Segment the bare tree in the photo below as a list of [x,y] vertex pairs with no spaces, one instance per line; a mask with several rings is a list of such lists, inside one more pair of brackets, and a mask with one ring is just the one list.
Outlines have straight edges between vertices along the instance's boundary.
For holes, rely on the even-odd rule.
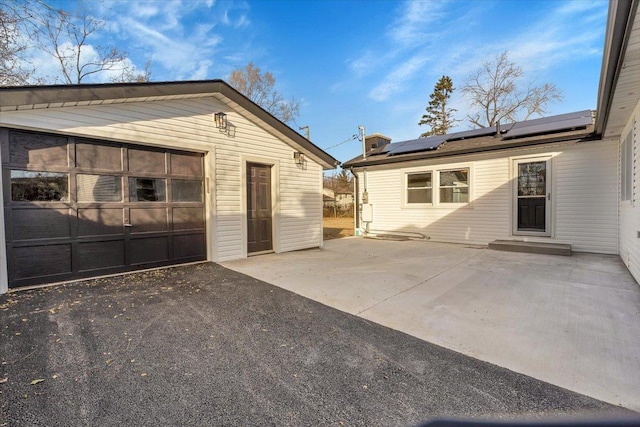
[[484,62],[481,68],[469,76],[462,91],[469,99],[472,107],[477,111],[467,116],[470,123],[477,127],[490,127],[499,122],[525,120],[534,115],[543,115],[549,103],[561,101],[563,97],[561,92],[553,83],[545,83],[538,87],[529,82],[524,90],[520,85],[520,79],[523,73],[522,68],[508,60],[508,52],[504,52],[491,61]]
[[[149,74],[149,63],[142,73],[136,73],[135,67],[127,57],[125,53],[114,47],[95,46],[92,42],[104,27],[104,22],[90,14],[85,4],[80,0],[76,9],[72,11],[57,9],[40,0],[0,0],[0,9],[3,13],[2,17],[8,24],[1,29],[9,36],[2,37],[0,44],[12,47],[13,51],[9,50],[8,62],[23,66],[28,60],[28,56],[24,54],[26,50],[34,48],[51,55],[59,65],[60,75],[43,77],[36,83],[41,83],[45,80],[63,81],[68,84],[80,84],[87,78],[107,72],[111,74],[122,73],[114,80],[121,81],[127,79],[135,81],[147,81]],[[32,74],[23,74],[25,78],[14,80],[13,84],[20,84]]]
[[2,1],[0,4],[0,86],[10,86],[27,84],[34,71],[25,67],[25,63],[22,60],[22,55],[28,48],[28,44],[21,34],[20,29],[23,23],[23,19],[14,8]]
[[151,61],[147,60],[145,66],[142,70],[138,70],[130,66],[125,66],[120,75],[115,77],[111,77],[111,82],[116,83],[136,83],[149,82],[151,73],[150,70]]
[[269,71],[262,74],[260,68],[256,66],[251,62],[243,68],[233,70],[230,75],[229,80],[230,85],[280,120],[286,123],[291,121],[299,116],[300,102],[294,98],[285,101],[284,95],[275,88],[276,79]]

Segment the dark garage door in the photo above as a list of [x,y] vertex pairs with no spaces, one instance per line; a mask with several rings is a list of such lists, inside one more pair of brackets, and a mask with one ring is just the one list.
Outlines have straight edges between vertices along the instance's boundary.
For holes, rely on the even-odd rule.
[[202,260],[206,259],[206,241],[203,166],[203,154],[105,142],[78,138],[1,129],[4,207],[9,279],[10,287],[29,285]]

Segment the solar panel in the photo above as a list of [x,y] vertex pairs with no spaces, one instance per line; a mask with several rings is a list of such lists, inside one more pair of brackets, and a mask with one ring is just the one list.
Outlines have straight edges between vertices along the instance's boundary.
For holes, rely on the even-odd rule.
[[447,140],[447,135],[435,135],[429,137],[406,141],[402,143],[396,143],[399,144],[403,144],[389,151],[389,155],[394,156],[392,155],[404,154],[414,152],[427,151],[435,149]]
[[391,144],[386,144],[386,145],[374,149],[367,153],[368,157],[370,155],[372,156],[384,154],[388,152],[389,152]]
[[504,138],[514,138],[546,133],[556,132],[578,128],[585,127],[593,123],[590,109],[583,111],[553,116],[516,123],[513,126],[504,136]]
[[496,133],[496,126],[491,126],[493,127],[488,127],[457,132],[449,135],[446,141],[450,141],[483,136],[492,135]]

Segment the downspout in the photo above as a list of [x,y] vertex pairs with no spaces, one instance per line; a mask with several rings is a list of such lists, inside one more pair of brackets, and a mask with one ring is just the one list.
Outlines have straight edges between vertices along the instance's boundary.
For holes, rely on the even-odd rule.
[[[367,172],[366,167],[363,171],[363,188],[362,201],[362,205],[368,204],[367,178]],[[358,128],[361,132],[362,145],[363,151],[363,160],[366,160],[367,149],[366,144],[365,128],[363,125],[359,125]],[[364,235],[366,236],[369,232],[369,223],[367,222],[364,228]],[[362,226],[362,224],[359,225]]]
[[349,167],[350,172],[354,178],[354,220],[355,222],[354,227],[354,231],[360,227],[360,216],[358,207],[359,193],[359,180],[358,175],[354,172],[353,167]]

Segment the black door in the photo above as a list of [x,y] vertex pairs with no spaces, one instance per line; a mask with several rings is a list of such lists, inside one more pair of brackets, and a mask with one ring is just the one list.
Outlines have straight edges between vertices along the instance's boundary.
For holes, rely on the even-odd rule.
[[547,162],[543,161],[538,162],[518,163],[518,186],[517,209],[517,227],[519,231],[536,231],[545,232],[547,226],[546,222],[547,200]]
[[271,195],[271,167],[267,165],[248,163],[246,171],[247,175],[247,219],[248,253],[253,253],[267,251],[273,250],[272,235],[272,218]]

